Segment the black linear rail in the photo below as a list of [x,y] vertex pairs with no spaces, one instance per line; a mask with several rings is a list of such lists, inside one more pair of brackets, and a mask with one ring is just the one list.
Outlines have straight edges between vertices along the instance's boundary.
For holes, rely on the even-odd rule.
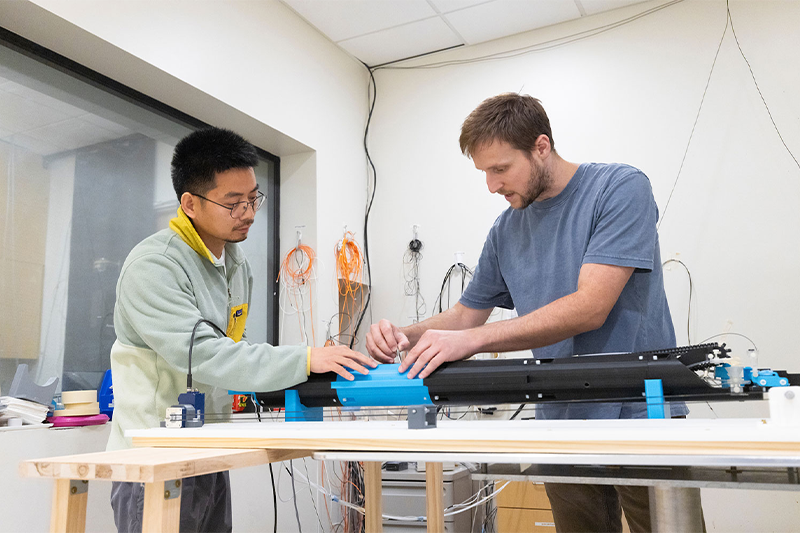
[[[507,403],[528,403],[590,401],[644,401],[644,380],[661,379],[665,399],[680,399],[690,401],[715,401],[761,399],[765,388],[755,385],[745,385],[739,393],[734,393],[728,388],[714,387],[696,374],[696,370],[721,365],[729,356],[724,344],[707,344],[644,352],[590,355],[556,359],[511,359],[462,361],[444,364],[422,381],[436,405],[473,405]],[[336,374],[311,375],[307,382],[291,388],[298,391],[301,403],[307,407],[340,406],[336,393],[330,386]],[[256,394],[259,403],[266,407],[284,407],[284,391]],[[792,385],[800,385],[800,375],[776,371]],[[407,379],[399,374],[397,379]]]

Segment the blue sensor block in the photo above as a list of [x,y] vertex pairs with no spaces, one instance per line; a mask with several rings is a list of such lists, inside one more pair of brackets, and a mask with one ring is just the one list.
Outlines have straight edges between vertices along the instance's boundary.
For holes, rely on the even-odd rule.
[[409,380],[406,374],[400,374],[398,370],[400,364],[382,364],[371,370],[366,376],[356,372],[352,372],[355,378],[352,382],[339,376],[335,382],[331,383],[331,388],[335,390],[343,407],[354,405],[364,407],[373,406],[401,406],[433,404],[427,387],[423,385],[423,380],[418,377]]

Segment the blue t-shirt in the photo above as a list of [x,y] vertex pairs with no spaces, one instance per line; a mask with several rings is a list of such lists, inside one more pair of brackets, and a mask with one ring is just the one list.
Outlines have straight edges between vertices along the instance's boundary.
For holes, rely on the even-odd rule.
[[[675,346],[675,335],[664,288],[656,223],[658,212],[648,178],[639,170],[628,165],[587,163],[581,165],[563,191],[553,198],[533,203],[523,210],[509,208],[498,217],[488,235],[473,278],[459,301],[474,310],[495,307],[514,308],[522,316],[576,291],[581,266],[586,263],[631,267],[635,269],[603,326],[552,345],[532,350],[535,358],[554,358],[600,353],[645,351]],[[537,418],[627,418],[647,416],[644,402],[630,403],[603,403],[541,404],[537,410]],[[672,416],[687,413],[685,404],[672,404]]]

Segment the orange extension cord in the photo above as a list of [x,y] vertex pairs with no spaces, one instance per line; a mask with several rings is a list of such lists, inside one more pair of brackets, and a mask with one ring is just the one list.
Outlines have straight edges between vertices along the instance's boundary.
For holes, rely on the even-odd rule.
[[[314,250],[309,246],[301,244],[287,252],[281,264],[277,280],[282,280],[287,292],[287,297],[298,312],[298,319],[301,332],[304,331],[301,316],[302,309],[298,299],[301,289],[312,280],[314,264],[316,258]],[[311,321],[311,346],[315,346],[315,338],[313,312],[313,297],[309,286],[309,306]]]
[[337,284],[339,293],[343,300],[342,311],[339,318],[339,334],[341,339],[344,317],[348,315],[350,328],[354,328],[357,317],[356,303],[358,295],[362,290],[363,257],[352,232],[346,231],[342,239],[336,246],[335,251]]

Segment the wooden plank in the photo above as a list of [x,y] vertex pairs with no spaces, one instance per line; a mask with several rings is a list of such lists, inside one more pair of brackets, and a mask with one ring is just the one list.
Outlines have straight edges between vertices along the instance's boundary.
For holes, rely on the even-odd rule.
[[381,462],[364,462],[364,468],[365,478],[364,482],[365,490],[365,533],[382,533],[382,483]]
[[546,453],[669,455],[736,455],[747,454],[777,457],[800,456],[800,443],[790,442],[712,441],[706,442],[581,441],[494,440],[490,439],[464,440],[455,440],[444,437],[440,440],[419,440],[409,439],[397,440],[381,438],[364,439],[328,438],[321,436],[306,439],[294,437],[281,438],[261,437],[171,437],[156,436],[152,437],[133,437],[134,446],[198,448],[254,448],[320,451],[400,451],[428,452],[505,453]]
[[54,488],[50,531],[53,533],[82,533],[85,531],[86,516],[86,508],[88,497],[88,490],[73,493],[70,479],[58,479]]
[[436,463],[426,462],[426,501],[427,533],[444,533],[443,480],[443,467],[442,463]]
[[[180,522],[180,503],[181,499],[180,488],[171,487],[166,490],[164,481],[145,483],[144,505],[142,523],[142,533],[178,533]],[[178,490],[177,496],[173,493]]]
[[25,461],[20,464],[19,470],[22,477],[44,477],[64,479],[100,479],[110,481],[122,481],[147,483],[176,479],[309,456],[310,451],[249,449],[147,448],[134,448],[124,450],[56,457]]

